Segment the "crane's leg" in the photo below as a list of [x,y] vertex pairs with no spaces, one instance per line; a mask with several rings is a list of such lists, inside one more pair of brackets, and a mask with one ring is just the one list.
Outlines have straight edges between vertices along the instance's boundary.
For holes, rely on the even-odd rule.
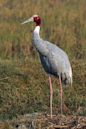
[[61,77],[59,75],[59,81],[60,87],[60,91],[61,103],[61,117],[63,113],[63,107],[62,109],[63,103],[63,91],[62,86]]
[[52,106],[53,94],[52,84],[51,77],[49,75],[49,80],[50,92],[50,116],[52,119]]

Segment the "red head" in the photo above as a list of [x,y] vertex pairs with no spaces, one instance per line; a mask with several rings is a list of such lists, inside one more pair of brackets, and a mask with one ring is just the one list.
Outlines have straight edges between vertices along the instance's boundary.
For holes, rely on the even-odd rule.
[[33,19],[36,24],[36,26],[40,26],[41,24],[41,19],[38,15],[34,15],[33,18]]

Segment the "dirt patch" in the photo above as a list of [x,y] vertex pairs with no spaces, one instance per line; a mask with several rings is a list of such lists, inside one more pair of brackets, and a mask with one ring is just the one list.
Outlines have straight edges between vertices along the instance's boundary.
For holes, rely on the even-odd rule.
[[34,113],[32,114],[28,114],[21,116],[20,116],[17,118],[13,120],[8,121],[0,122],[0,129],[86,129],[86,117],[82,116],[72,116],[74,115],[67,116],[53,115],[53,116],[52,120],[48,114]]

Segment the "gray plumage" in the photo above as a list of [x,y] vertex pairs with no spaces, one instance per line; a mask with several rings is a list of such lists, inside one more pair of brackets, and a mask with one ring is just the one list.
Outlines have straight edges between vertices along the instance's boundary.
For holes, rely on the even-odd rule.
[[40,38],[39,33],[40,28],[41,27],[37,26],[34,31],[33,34],[33,39],[32,37],[33,43],[33,44],[37,50],[38,51],[41,62],[42,65],[44,69],[47,73],[56,76],[54,77],[59,77],[60,75],[62,83],[65,84],[69,84],[71,83],[72,85],[72,72],[71,67],[67,54],[61,49],[54,44],[51,43]]

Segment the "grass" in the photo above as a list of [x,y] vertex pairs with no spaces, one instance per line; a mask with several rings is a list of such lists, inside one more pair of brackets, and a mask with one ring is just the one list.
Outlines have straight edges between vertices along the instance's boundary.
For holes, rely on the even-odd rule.
[[[32,46],[32,42],[31,39],[32,35],[32,31],[34,28],[34,24],[28,24],[23,26],[22,27],[20,23],[34,14],[38,14],[42,17],[42,21],[41,36],[46,39],[54,43],[59,46],[66,51],[70,59],[72,65],[73,73],[73,87],[64,88],[64,100],[65,104],[69,109],[73,113],[82,115],[86,115],[86,7],[86,0],[72,0],[63,1],[59,0],[57,1],[53,0],[34,1],[36,0],[22,1],[24,0],[16,1],[18,0],[13,1],[9,0],[0,0],[0,9],[1,7],[0,16],[0,119],[5,119],[10,118],[10,119],[20,114],[22,114],[40,111],[49,111],[49,89],[47,76],[44,72],[39,62],[36,52]],[[53,82],[54,96],[53,104],[54,108],[58,108],[60,103],[59,94],[59,86],[57,86],[57,80],[53,78]],[[81,108],[82,109],[80,113],[77,111]]]

